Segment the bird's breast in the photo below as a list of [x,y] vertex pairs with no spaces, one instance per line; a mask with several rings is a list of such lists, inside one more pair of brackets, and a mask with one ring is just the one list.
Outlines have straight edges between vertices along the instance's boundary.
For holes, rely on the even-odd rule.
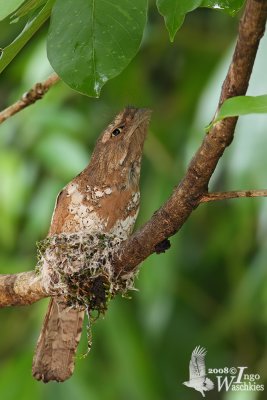
[[59,195],[57,201],[51,224],[50,235],[57,234],[64,232],[68,233],[81,232],[105,232],[112,233],[119,236],[129,236],[133,228],[138,213],[140,194],[130,189],[118,190],[117,188],[108,186],[102,187],[88,185],[83,187],[74,181],[67,185]]

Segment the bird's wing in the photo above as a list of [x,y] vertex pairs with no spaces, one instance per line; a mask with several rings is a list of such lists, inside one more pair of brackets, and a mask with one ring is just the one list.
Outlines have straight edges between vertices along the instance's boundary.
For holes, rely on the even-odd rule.
[[197,346],[193,351],[192,353],[190,362],[189,367],[190,380],[202,377],[205,377],[206,373],[205,360],[205,358],[207,351],[199,346]]

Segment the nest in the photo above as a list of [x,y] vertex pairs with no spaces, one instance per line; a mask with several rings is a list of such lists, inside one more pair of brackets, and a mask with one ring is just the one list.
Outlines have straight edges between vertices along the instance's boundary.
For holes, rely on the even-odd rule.
[[91,234],[78,232],[70,234],[64,233],[49,237],[37,243],[37,252],[38,258],[37,267],[37,271],[42,277],[44,287],[49,294],[59,297],[67,306],[74,307],[86,308],[90,314],[94,311],[101,313],[106,310],[109,300],[119,293],[126,295],[128,290],[134,289],[133,283],[135,273],[125,276],[115,276],[111,264],[113,255],[118,249],[123,239],[117,236],[106,234]]

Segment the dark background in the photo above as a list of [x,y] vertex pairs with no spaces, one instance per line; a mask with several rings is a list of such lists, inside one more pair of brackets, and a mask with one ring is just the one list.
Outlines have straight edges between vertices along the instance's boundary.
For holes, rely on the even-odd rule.
[[[118,298],[114,300],[104,318],[100,318],[93,327],[93,347],[87,358],[77,360],[74,376],[64,384],[35,382],[31,376],[31,360],[47,304],[47,299],[28,307],[1,309],[0,316],[0,398],[7,400],[45,399],[54,400],[86,399],[95,400],[115,400],[201,399],[201,394],[182,385],[188,378],[188,366],[192,350],[199,344],[208,350],[206,362],[208,368],[247,366],[249,373],[261,375],[260,384],[267,384],[267,349],[266,345],[267,305],[266,260],[267,252],[267,208],[265,199],[240,199],[200,206],[175,237],[171,238],[171,249],[164,254],[151,256],[142,265],[136,286],[139,290],[131,294],[132,300]],[[174,43],[170,44],[162,19],[153,7],[149,14],[149,20],[140,52],[122,74],[105,85],[99,99],[91,99],[74,92],[62,83],[52,88],[45,98],[4,123],[0,130],[0,273],[12,273],[33,269],[36,261],[36,241],[46,237],[56,196],[60,189],[86,166],[97,136],[118,111],[128,104],[154,109],[144,153],[141,183],[141,209],[136,226],[143,224],[171,193],[173,188],[183,176],[189,161],[203,138],[205,125],[209,123],[215,111],[221,84],[225,76],[237,31],[238,19],[216,11],[198,10],[188,16]],[[228,190],[266,188],[266,143],[266,116],[243,117],[239,122],[235,140],[219,165],[210,185],[212,190]],[[50,72],[45,50],[46,25],[2,74],[0,90],[1,109],[11,104],[35,83],[47,77]],[[264,38],[251,84],[250,94],[266,94],[266,42]],[[206,396],[211,399],[242,400],[265,399],[264,392],[234,393],[210,391]],[[15,37],[17,25],[0,24],[2,47]],[[78,354],[86,352],[86,337],[85,333]]]

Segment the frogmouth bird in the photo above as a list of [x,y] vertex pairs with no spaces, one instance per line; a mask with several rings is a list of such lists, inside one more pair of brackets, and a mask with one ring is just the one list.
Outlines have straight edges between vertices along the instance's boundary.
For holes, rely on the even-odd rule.
[[[127,107],[118,114],[99,137],[92,155],[89,165],[62,190],[58,195],[48,235],[48,240],[65,235],[88,235],[95,237],[104,234],[113,235],[125,239],[129,236],[132,231],[139,209],[139,188],[140,168],[144,142],[150,117],[150,110]],[[63,382],[73,374],[76,350],[80,340],[84,316],[84,307],[70,307],[63,297],[56,295],[51,299],[41,332],[38,340],[34,358],[32,371],[35,378],[44,382],[54,381]],[[82,252],[88,252],[90,244]],[[98,259],[104,263],[100,253]],[[104,252],[106,248],[102,247],[99,252]],[[48,261],[44,259],[44,264],[49,265]],[[68,257],[70,264],[72,259]]]

